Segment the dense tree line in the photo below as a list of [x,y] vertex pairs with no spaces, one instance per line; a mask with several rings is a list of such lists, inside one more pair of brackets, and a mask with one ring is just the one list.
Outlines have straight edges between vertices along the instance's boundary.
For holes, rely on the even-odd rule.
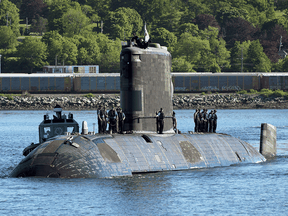
[[[168,47],[173,57],[172,67],[173,71],[185,72],[208,71],[217,72],[234,71],[255,72],[288,71],[288,62],[287,58],[282,59],[278,54],[279,48],[288,50],[288,0],[134,0],[20,0],[0,0],[0,53],[2,57],[2,71],[13,72],[31,72],[42,69],[44,65],[55,65],[55,57],[60,64],[72,65],[99,64],[101,72],[119,72],[119,54],[121,50],[121,41],[131,38],[133,33],[143,36],[143,26],[145,21],[152,41]],[[37,33],[38,37],[30,36],[20,40],[16,37],[30,34]],[[27,21],[29,25],[29,29],[24,25]],[[280,36],[283,40],[280,45]],[[18,23],[22,23],[21,28]]]

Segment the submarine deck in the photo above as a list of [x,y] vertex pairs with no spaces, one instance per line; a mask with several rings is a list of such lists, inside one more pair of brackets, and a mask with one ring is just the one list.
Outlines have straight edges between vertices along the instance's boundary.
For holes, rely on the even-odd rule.
[[174,170],[181,170],[210,167],[225,166],[229,166],[233,164],[262,162],[266,160],[260,153],[247,143],[229,135],[213,133],[197,134],[146,134],[141,134],[85,135],[74,135],[72,139],[67,136],[58,136],[54,140],[45,142],[32,151],[26,158],[24,158],[11,174],[13,177],[26,176],[73,178],[90,178],[122,176],[130,176],[136,173],[143,173]]

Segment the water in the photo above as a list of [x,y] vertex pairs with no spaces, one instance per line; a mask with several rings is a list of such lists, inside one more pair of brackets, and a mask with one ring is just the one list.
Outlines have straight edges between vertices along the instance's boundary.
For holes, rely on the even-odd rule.
[[[22,149],[32,142],[38,142],[38,124],[43,120],[44,111],[0,111],[0,139],[1,143],[0,172],[0,215],[276,215],[287,215],[288,207],[288,127],[287,118],[288,110],[218,110],[218,125],[217,132],[227,133],[246,141],[258,149],[261,123],[269,123],[277,126],[277,157],[264,163],[240,165],[224,167],[183,171],[166,172],[108,179],[54,179],[32,178],[8,178],[9,174],[22,158]],[[179,128],[183,133],[194,129],[192,117],[195,110],[175,110]],[[89,131],[93,131],[93,123],[96,123],[96,111],[73,111],[74,117],[79,123],[86,119],[88,123]]]

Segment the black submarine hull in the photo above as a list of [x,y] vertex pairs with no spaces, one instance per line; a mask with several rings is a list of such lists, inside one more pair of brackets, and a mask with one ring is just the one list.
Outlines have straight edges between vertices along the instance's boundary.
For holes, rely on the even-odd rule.
[[11,172],[11,177],[33,177],[76,178],[107,178],[121,176],[131,176],[138,173],[144,173],[164,171],[183,170],[211,167],[226,166],[242,163],[254,163],[266,161],[265,157],[255,150],[252,146],[245,142],[226,134],[207,133],[203,134],[136,134],[92,135],[82,135],[74,136],[70,142],[67,142],[68,136],[59,136],[52,140],[41,144],[22,160],[18,166]]

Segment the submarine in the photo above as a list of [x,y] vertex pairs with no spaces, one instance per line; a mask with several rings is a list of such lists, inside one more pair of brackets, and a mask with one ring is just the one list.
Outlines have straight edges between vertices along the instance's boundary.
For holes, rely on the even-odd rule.
[[[54,107],[55,114],[51,119],[47,113],[39,126],[39,143],[30,145],[24,149],[23,153],[25,157],[11,172],[10,177],[81,178],[108,178],[155,172],[184,170],[234,165],[238,164],[263,162],[276,155],[276,129],[273,125],[261,124],[260,152],[246,142],[227,134],[194,132],[182,133],[173,130],[172,114],[173,110],[172,98],[173,94],[173,84],[171,80],[171,63],[172,57],[167,48],[157,44],[151,44],[146,47],[139,46],[129,40],[127,44],[123,46],[120,56],[120,105],[126,116],[124,123],[124,133],[107,133],[101,134],[88,131],[86,122],[82,122],[82,130],[80,134],[78,124],[71,113],[67,116],[62,114],[62,107]],[[166,115],[162,134],[157,133],[157,119],[155,114],[161,107]]]

